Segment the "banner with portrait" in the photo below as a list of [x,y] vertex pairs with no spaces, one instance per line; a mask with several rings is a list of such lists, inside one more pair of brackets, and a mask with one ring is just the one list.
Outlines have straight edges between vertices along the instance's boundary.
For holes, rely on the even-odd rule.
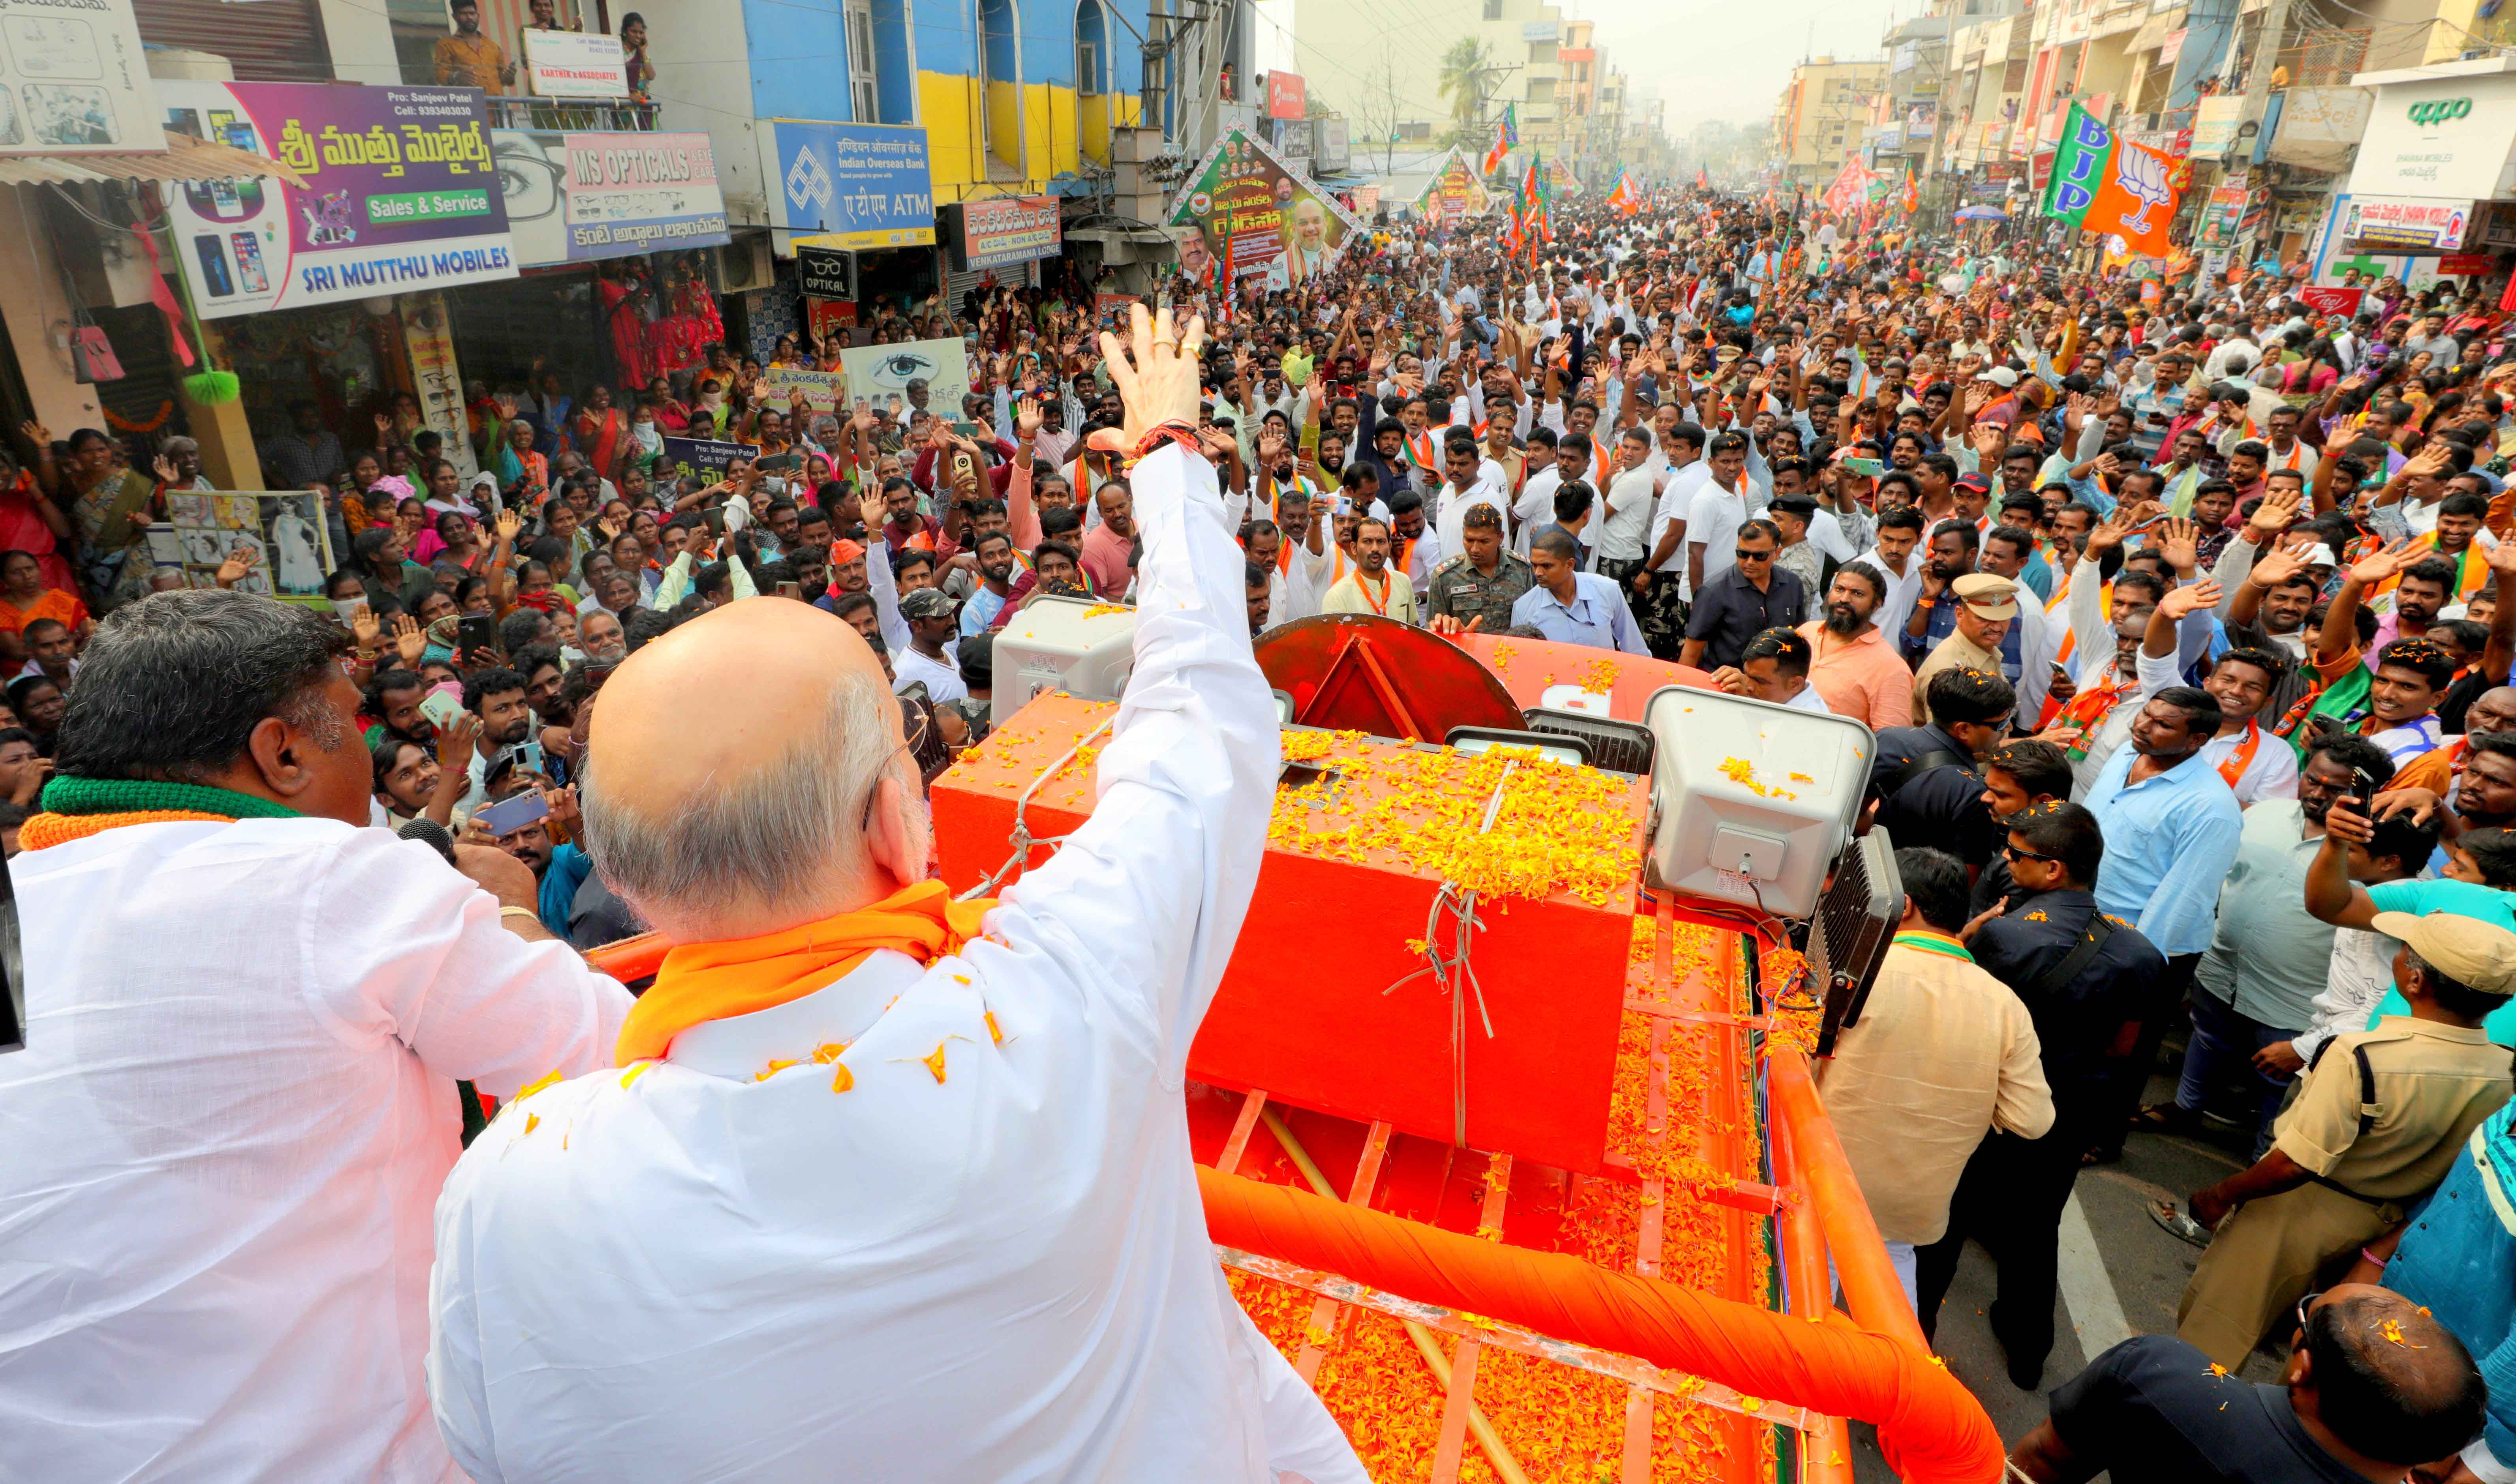
[[320,495],[313,491],[170,491],[165,496],[167,520],[148,526],[147,540],[151,566],[160,570],[181,569],[186,588],[214,588],[219,570],[231,556],[244,555],[252,563],[234,590],[303,603],[324,603],[324,579],[335,563]]
[[1229,130],[1188,179],[1165,221],[1175,229],[1185,228],[1198,239],[1194,252],[1183,243],[1184,265],[1192,256],[1227,262],[1235,277],[1264,274],[1269,289],[1298,286],[1334,265],[1349,234],[1363,231],[1363,224],[1332,197],[1286,164],[1264,144],[1241,129]]

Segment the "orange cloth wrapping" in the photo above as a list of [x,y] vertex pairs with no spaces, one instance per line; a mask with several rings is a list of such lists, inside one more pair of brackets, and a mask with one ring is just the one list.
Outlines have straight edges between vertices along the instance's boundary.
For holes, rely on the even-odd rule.
[[995,905],[992,899],[956,903],[941,882],[929,879],[857,910],[753,938],[674,946],[664,954],[653,985],[632,1008],[615,1046],[615,1062],[621,1066],[664,1054],[679,1032],[701,1022],[747,1013],[791,1001],[829,985],[876,949],[895,949],[924,964],[956,953],[967,940],[980,934],[983,915]]
[[1501,1320],[1549,1336],[1622,1353],[1738,1387],[1747,1394],[1874,1422],[1890,1467],[1912,1484],[1995,1484],[2003,1475],[2004,1449],[1987,1414],[1963,1386],[1931,1359],[1897,1341],[1836,1323],[1817,1324],[1636,1276],[1612,1272],[1571,1257],[1517,1249],[1199,1167],[1197,1172],[1210,1237],[1220,1243],[1310,1268],[1332,1272],[1402,1297]]

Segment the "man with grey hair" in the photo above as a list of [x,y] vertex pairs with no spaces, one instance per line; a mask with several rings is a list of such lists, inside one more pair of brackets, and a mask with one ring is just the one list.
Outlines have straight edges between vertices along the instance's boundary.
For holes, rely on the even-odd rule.
[[11,867],[24,930],[27,1048],[0,1059],[0,1219],[11,1276],[0,1284],[0,1422],[11,1476],[60,1480],[150,1477],[440,1480],[452,1472],[421,1384],[418,1339],[426,1322],[431,1209],[459,1149],[458,1078],[503,1098],[533,1078],[604,1064],[630,999],[541,929],[530,871],[495,849],[455,845],[455,863],[367,825],[372,766],[356,717],[361,697],[338,666],[347,636],[311,611],[233,592],[189,590],[141,598],[102,623],[60,728],[56,775]]
[[[1002,1479],[1365,1483],[1367,1476],[1327,1411],[1232,1299],[1208,1246],[1181,1094],[1189,1047],[1215,992],[1259,873],[1278,764],[1274,701],[1250,652],[1241,554],[1229,535],[1213,472],[1195,452],[1158,441],[1132,473],[1144,545],[1132,678],[1100,754],[1094,814],[996,902],[956,902],[928,875],[933,836],[897,704],[854,627],[803,603],[735,603],[694,619],[635,652],[608,681],[588,735],[585,818],[597,871],[672,947],[621,1034],[616,1070],[565,1082],[511,1103],[456,1167],[440,1202],[429,1375],[442,1433],[473,1479]],[[1181,342],[1136,308],[1132,360],[1102,337],[1126,410],[1121,447],[1195,427],[1199,324]]]

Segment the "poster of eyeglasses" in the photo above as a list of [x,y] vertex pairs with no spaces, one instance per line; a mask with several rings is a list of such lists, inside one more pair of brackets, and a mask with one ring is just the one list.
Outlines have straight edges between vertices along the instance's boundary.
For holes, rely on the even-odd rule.
[[152,565],[157,571],[180,570],[186,588],[214,588],[217,574],[231,556],[247,553],[251,563],[234,590],[313,604],[324,602],[324,577],[335,560],[319,494],[310,491],[168,491],[165,498],[168,520],[149,526],[146,537]]
[[519,264],[535,267],[723,244],[732,241],[709,136],[701,133],[562,132],[492,129],[491,144]]
[[72,6],[57,0],[0,0],[0,154],[153,150],[163,148],[156,93],[147,65],[133,9],[128,5]]
[[970,383],[965,343],[957,337],[845,349],[841,355],[850,403],[860,399],[903,422],[920,409],[950,421],[961,417]]

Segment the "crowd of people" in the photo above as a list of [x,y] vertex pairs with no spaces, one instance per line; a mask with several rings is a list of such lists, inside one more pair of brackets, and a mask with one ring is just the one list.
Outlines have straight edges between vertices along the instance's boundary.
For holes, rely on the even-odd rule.
[[[2288,1446],[2327,1477],[2516,1478],[2516,1377],[2502,1373],[2516,1298],[2509,1043],[2516,1042],[2516,589],[2514,354],[2478,298],[2378,283],[2350,316],[2309,308],[2294,272],[2255,268],[2231,282],[2095,274],[2067,239],[1970,245],[1701,190],[1661,192],[1642,211],[1566,210],[1550,243],[1518,253],[1473,222],[1359,231],[1332,265],[1292,290],[1168,279],[1155,297],[1209,323],[1186,442],[1214,470],[1251,637],[1313,614],[1371,614],[1431,629],[1600,646],[1693,666],[1729,692],[1859,721],[1878,734],[1867,822],[1899,844],[1908,913],[1866,1013],[1824,1068],[1824,1093],[1927,1332],[1969,1237],[1999,1263],[1993,1324],[2019,1386],[2038,1387],[2052,1344],[2057,1233],[2078,1171],[2120,1158],[2127,1133],[2223,1127],[2250,1144],[2251,1166],[2158,1216],[2204,1251],[2177,1331],[2096,1359],[2014,1460],[2038,1480]],[[338,431],[309,408],[264,453],[273,480],[320,490],[339,563],[324,592],[368,764],[365,817],[388,830],[424,818],[521,866],[500,898],[548,935],[591,948],[643,925],[586,847],[588,749],[613,675],[672,632],[764,598],[818,606],[858,630],[898,701],[902,745],[926,782],[989,730],[993,637],[1042,599],[1130,603],[1151,575],[1125,401],[1090,292],[1000,288],[886,310],[874,339],[966,338],[971,391],[948,407],[912,382],[901,408],[768,396],[763,366],[715,340],[670,376],[629,359],[608,385],[539,366],[473,398],[469,477],[409,407]],[[130,545],[173,490],[209,487],[187,439],[147,449],[27,426],[23,460],[0,458],[0,790],[6,839],[79,779],[53,780],[90,640],[159,585]],[[2179,1421],[2122,1422],[2184,1396],[2144,1372],[2235,1373],[2258,1344],[2292,1345],[2287,1405],[2250,1399],[2210,1445]],[[718,478],[668,474],[666,433],[748,444]],[[840,347],[786,340],[768,364],[835,368]],[[2171,1096],[2143,1097],[2168,1041],[2183,1047]]]

